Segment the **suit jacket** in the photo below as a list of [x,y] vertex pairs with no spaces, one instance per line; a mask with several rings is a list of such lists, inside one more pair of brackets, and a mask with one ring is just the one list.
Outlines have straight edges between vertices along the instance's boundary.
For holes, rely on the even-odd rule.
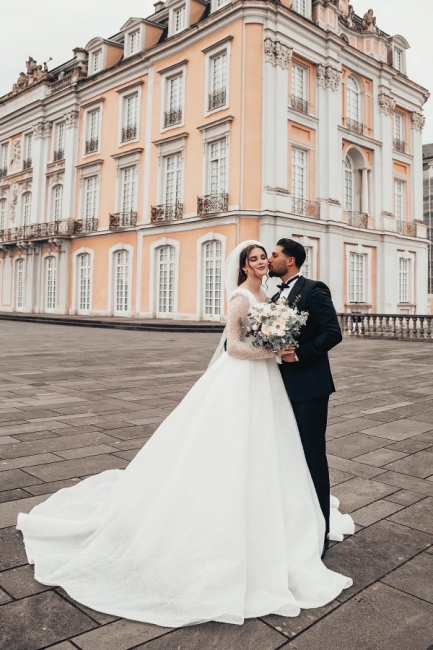
[[299,311],[308,311],[309,315],[306,323],[301,329],[298,341],[300,346],[295,350],[299,361],[291,363],[284,362],[279,366],[286,389],[290,399],[295,402],[306,401],[328,396],[335,391],[327,352],[342,341],[341,331],[329,288],[323,282],[310,280],[301,276],[293,286],[287,299],[287,305],[293,305],[296,301],[296,306]]

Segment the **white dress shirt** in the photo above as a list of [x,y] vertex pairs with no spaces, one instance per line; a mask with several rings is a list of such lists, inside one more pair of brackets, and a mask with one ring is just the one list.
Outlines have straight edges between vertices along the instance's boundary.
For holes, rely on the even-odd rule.
[[296,277],[290,280],[288,280],[288,284],[287,288],[283,289],[283,290],[280,295],[280,298],[287,299],[290,293],[290,292],[294,285],[302,275],[299,271]]

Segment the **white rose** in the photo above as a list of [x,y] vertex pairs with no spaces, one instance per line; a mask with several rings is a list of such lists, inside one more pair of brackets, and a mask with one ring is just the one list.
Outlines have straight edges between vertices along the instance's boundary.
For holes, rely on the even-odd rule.
[[264,336],[268,336],[272,334],[272,330],[271,326],[267,325],[268,324],[263,324],[262,329],[262,333]]

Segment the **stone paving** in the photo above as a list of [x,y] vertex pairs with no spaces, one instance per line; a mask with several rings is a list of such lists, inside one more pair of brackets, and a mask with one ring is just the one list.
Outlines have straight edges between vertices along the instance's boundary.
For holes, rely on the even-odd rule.
[[235,626],[214,623],[174,630],[133,622],[96,612],[74,602],[61,589],[39,585],[26,561],[21,535],[14,529],[18,511],[27,511],[55,491],[105,469],[124,468],[204,370],[220,335],[214,334],[160,333],[91,329],[28,323],[1,322],[0,385],[0,594],[2,630],[0,647],[5,650],[36,650],[44,648],[94,650],[274,650],[285,647],[294,650],[433,650],[433,345],[428,343],[346,340],[331,354],[338,391],[331,401],[328,449],[334,495],[340,498],[343,510],[351,512],[357,525],[356,535],[330,547],[325,564],[353,577],[355,585],[322,609],[304,611],[295,619],[268,616]]

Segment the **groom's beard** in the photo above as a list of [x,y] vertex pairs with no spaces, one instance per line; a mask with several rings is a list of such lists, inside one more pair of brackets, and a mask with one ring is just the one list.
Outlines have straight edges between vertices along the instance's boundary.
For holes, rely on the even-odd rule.
[[274,277],[281,278],[284,273],[279,272],[275,270],[269,270],[268,274],[270,278]]

